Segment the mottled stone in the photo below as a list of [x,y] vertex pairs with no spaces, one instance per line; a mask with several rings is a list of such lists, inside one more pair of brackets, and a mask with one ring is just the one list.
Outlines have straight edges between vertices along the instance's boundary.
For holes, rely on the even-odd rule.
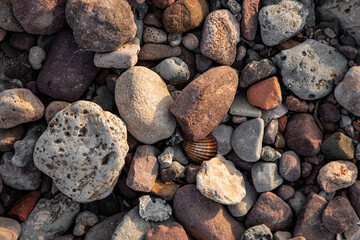
[[165,59],[171,57],[175,57],[179,56],[182,52],[181,48],[178,46],[173,47],[173,46],[162,44],[147,43],[142,46],[140,51],[138,55],[139,60],[158,60]]
[[177,57],[172,57],[164,60],[157,65],[154,70],[156,72],[161,76],[161,78],[168,82],[169,84],[174,85],[180,84],[188,81],[190,77],[190,72],[187,65],[184,61]]
[[307,112],[308,110],[308,106],[306,102],[305,101],[298,98],[294,96],[288,96],[286,99],[286,104],[287,108],[291,111],[298,112]]
[[279,172],[280,174],[285,180],[290,181],[294,181],[298,180],[301,176],[301,164],[299,156],[294,152],[292,151],[288,151],[283,153],[279,161]]
[[282,101],[282,97],[281,90],[277,77],[272,77],[270,78],[262,81],[255,84],[251,86],[247,89],[247,98],[250,104],[261,108],[267,110],[275,108],[280,105]]
[[95,225],[99,220],[98,218],[93,212],[89,211],[83,211],[76,216],[75,226],[73,230],[73,234],[76,236],[83,236],[89,228]]
[[273,236],[270,229],[265,225],[263,224],[259,225],[257,225],[247,229],[244,233],[241,239],[242,240],[258,240],[256,239],[263,240],[272,240],[273,238]]
[[166,205],[166,201],[160,198],[152,198],[148,195],[143,195],[143,196],[139,198],[139,215],[146,221],[150,221],[157,222],[166,220],[171,216],[172,212],[172,208],[167,204]]
[[53,101],[46,107],[45,112],[45,118],[48,124],[51,120],[58,112],[71,105],[72,104],[64,101]]
[[86,233],[84,240],[98,240],[111,239],[112,234],[118,225],[120,223],[126,212],[122,212],[106,218],[88,230]]
[[162,239],[173,240],[188,240],[188,238],[187,234],[184,229],[179,223],[175,222],[172,223],[167,225],[168,226],[163,225],[159,225],[155,227],[149,231],[147,233],[144,240],[158,240]]
[[244,69],[243,69],[240,77],[239,82],[240,87],[245,88],[251,85],[276,73],[278,71],[277,70],[274,64],[271,60],[267,59],[263,59],[259,61],[253,61],[246,65]]
[[328,159],[338,159],[349,160],[354,158],[355,153],[355,149],[352,143],[352,140],[347,136],[340,132],[336,132],[324,140],[321,145],[321,151],[327,160]]
[[253,206],[255,203],[257,199],[257,193],[253,185],[245,178],[244,177],[245,187],[246,196],[242,199],[240,203],[233,205],[229,205],[228,208],[231,214],[235,217],[241,217],[246,215]]
[[31,46],[29,53],[29,57],[28,59],[31,66],[34,70],[40,70],[42,67],[43,62],[46,58],[46,53],[41,47],[37,46],[33,46],[32,48]]

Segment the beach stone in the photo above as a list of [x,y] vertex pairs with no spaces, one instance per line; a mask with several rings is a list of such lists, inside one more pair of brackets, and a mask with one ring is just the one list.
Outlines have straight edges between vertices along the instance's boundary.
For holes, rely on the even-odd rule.
[[350,203],[346,198],[341,196],[337,196],[329,202],[324,211],[322,215],[322,221],[325,227],[331,232],[336,234],[345,232],[349,227],[356,224],[359,220],[359,219]]
[[187,65],[184,61],[177,57],[172,57],[164,60],[157,65],[154,70],[157,73],[161,76],[161,78],[168,82],[169,84],[174,85],[180,84],[188,81],[190,77],[190,72]]
[[242,4],[242,8],[241,29],[241,33],[243,37],[249,41],[253,41],[255,39],[258,23],[258,18],[259,6],[260,0],[244,0]]
[[34,154],[34,161],[36,165],[40,170],[53,179],[56,187],[65,194],[76,201],[84,203],[102,199],[108,196],[112,191],[116,183],[121,170],[125,162],[125,156],[128,150],[128,146],[126,140],[126,127],[122,120],[118,117],[109,112],[103,111],[100,106],[94,103],[86,101],[77,101],[57,114],[50,122],[45,132],[41,135],[36,144]]
[[292,235],[291,234],[290,232],[284,231],[278,231],[274,233],[274,240],[286,240],[290,239]]
[[139,215],[146,221],[151,221],[155,222],[164,221],[168,219],[171,215],[172,213],[172,209],[166,202],[166,201],[160,198],[152,198],[148,195],[143,195],[143,196],[139,198]]
[[157,158],[160,165],[160,168],[163,169],[170,167],[173,161],[174,155],[174,151],[172,147],[167,147]]
[[332,161],[328,163],[321,168],[317,177],[317,181],[322,190],[328,193],[331,192],[336,191],[340,189],[346,188],[354,184],[358,173],[358,169],[353,163],[349,161],[338,160],[336,161]]
[[21,231],[21,225],[15,220],[10,218],[4,217],[0,217],[0,239],[7,240],[17,240],[20,235]]
[[21,32],[23,33],[14,33],[11,35],[9,43],[11,47],[15,48],[21,51],[26,51],[28,50],[35,44],[36,40],[33,36],[27,33]]
[[58,112],[71,105],[72,104],[64,101],[53,101],[46,107],[45,112],[45,118],[48,124],[51,120]]
[[286,99],[286,104],[287,108],[291,111],[300,112],[307,112],[308,110],[308,106],[306,102],[305,101],[298,98],[294,96],[288,96]]
[[160,176],[160,180],[165,183],[169,182],[176,179],[177,175],[177,171],[175,169],[171,168],[164,168],[166,169],[161,169],[159,174]]
[[37,86],[40,92],[53,98],[61,100],[74,101],[80,98],[85,92],[98,73],[98,68],[93,63],[93,59],[94,53],[83,49],[78,46],[75,41],[70,30],[62,30],[56,34],[51,43],[50,51],[38,76],[37,82]]
[[251,86],[247,89],[247,98],[249,102],[251,105],[259,107],[266,110],[272,109],[280,105],[282,101],[282,96],[280,86],[277,77],[272,77],[270,78],[262,81],[255,84]]
[[280,198],[276,195],[270,192],[266,192],[261,194],[257,201],[247,216],[245,222],[245,227],[249,228],[257,225],[264,224],[272,231],[286,230],[291,226],[292,220],[292,213],[291,209],[287,203],[286,203]]
[[351,203],[354,209],[358,216],[360,215],[360,182],[359,180],[355,180],[357,181],[349,188],[349,194]]
[[192,141],[197,141],[206,137],[221,121],[228,111],[235,96],[238,80],[237,74],[235,70],[227,66],[220,66],[207,71],[195,79],[183,89],[172,105],[170,111],[176,118],[184,134],[185,139]]
[[152,0],[153,4],[159,8],[163,9],[168,7],[176,1],[174,0]]
[[280,186],[283,182],[283,178],[279,175],[277,166],[275,163],[259,161],[259,162],[253,164],[251,168],[251,173],[254,186],[257,192],[260,193],[274,190],[275,189]]
[[265,126],[266,125],[271,121],[274,119],[278,119],[285,115],[287,112],[288,114],[288,110],[284,104],[281,104],[277,107],[272,109],[266,110],[261,110],[262,114],[261,117],[264,121]]
[[0,93],[0,128],[4,128],[8,129],[24,123],[36,121],[42,117],[44,113],[44,106],[40,100],[29,90],[24,88],[19,88],[17,89],[11,89],[5,90]]
[[265,127],[263,141],[266,144],[274,144],[275,142],[276,136],[278,132],[278,119],[274,119]]
[[183,152],[183,148],[182,148],[181,144],[175,144],[177,145],[173,145],[172,147],[174,151],[174,158],[172,158],[176,161],[177,161],[183,165],[188,165],[189,163],[189,161]]
[[[67,22],[73,31],[75,40],[82,48],[96,52],[109,52],[115,50],[127,42],[131,41],[135,37],[137,29],[134,19],[133,13],[129,4],[124,0],[114,1],[116,0],[107,1],[95,0],[91,1],[87,0],[69,0],[66,4],[66,18]],[[113,14],[113,9],[117,9],[117,14]]]
[[293,197],[295,192],[294,188],[289,185],[283,184],[277,189],[276,194],[285,201],[286,201]]
[[140,51],[140,40],[137,38],[135,38],[131,41],[126,43],[115,50],[111,52],[103,53],[95,53],[94,58],[94,64],[96,67],[103,68],[119,68],[124,69],[132,67],[137,63],[138,59],[138,55]]
[[31,46],[29,53],[29,57],[28,59],[31,66],[34,70],[39,70],[41,69],[43,65],[42,64],[43,62],[46,58],[46,53],[42,48],[37,46],[33,46],[32,48]]
[[324,140],[321,145],[321,151],[327,160],[328,159],[338,159],[349,160],[354,158],[355,153],[355,149],[352,143],[352,140],[341,132],[336,132]]
[[228,209],[233,216],[236,217],[241,217],[246,215],[253,206],[255,203],[257,199],[257,193],[253,185],[245,178],[244,177],[245,187],[246,196],[242,199],[240,203],[233,205],[228,205]]
[[356,101],[355,100],[360,93],[360,66],[356,66],[351,68],[350,69],[346,74],[343,79],[336,87],[334,92],[336,100],[340,105],[350,112],[357,116],[360,116],[360,104]]
[[73,234],[76,236],[81,236],[85,234],[88,229],[96,224],[99,220],[98,218],[93,212],[89,211],[83,211],[76,216],[76,221],[75,226],[73,230]]
[[135,191],[150,192],[154,186],[158,173],[159,164],[157,160],[157,156],[161,152],[153,146],[148,145],[144,145],[137,148],[134,156],[131,163],[126,182],[127,186]]
[[360,226],[356,224],[351,226],[344,232],[345,239],[348,240],[356,240],[360,238]]
[[302,210],[302,208],[306,200],[306,197],[302,190],[298,190],[294,192],[293,196],[289,199],[288,198],[287,202],[292,209],[296,215],[297,216],[299,216]]
[[219,124],[211,133],[215,138],[217,142],[218,149],[218,153],[224,156],[229,153],[232,149],[231,142],[231,137],[234,130],[232,127],[224,124]]
[[199,191],[206,197],[214,201],[227,205],[239,204],[246,194],[244,179],[242,173],[236,169],[235,165],[230,161],[226,160],[223,156],[218,154],[213,158],[208,161],[204,161],[201,166],[201,168],[197,174],[196,179],[196,186]]
[[200,43],[198,38],[195,34],[191,33],[187,33],[182,39],[182,43],[186,49],[187,48],[188,50],[195,51],[200,45]]
[[155,240],[159,239],[178,240],[188,240],[188,237],[184,229],[179,223],[175,222],[172,223],[167,225],[168,226],[163,225],[159,225],[155,227],[149,231],[147,233],[144,240]]
[[319,106],[318,112],[320,119],[326,122],[335,123],[339,121],[340,119],[340,112],[338,108],[333,104],[329,103],[324,103]]
[[60,235],[66,232],[70,227],[77,214],[80,212],[80,204],[70,199],[63,194],[60,193],[53,198],[49,200],[44,198],[40,199],[28,217],[25,222],[22,223],[22,230],[20,239],[23,240],[27,239],[31,240],[40,239],[51,239],[56,236]]
[[115,100],[120,116],[125,122],[129,132],[138,140],[146,144],[152,144],[160,140],[168,138],[173,134],[176,126],[176,121],[169,111],[173,100],[163,80],[153,71],[144,67],[136,66],[129,69],[120,76],[116,83],[115,96]]
[[17,201],[8,213],[8,216],[10,216],[13,218],[18,219],[21,221],[25,221],[30,213],[33,209],[41,195],[41,191],[31,191],[23,197]]
[[287,146],[292,150],[298,154],[301,155],[310,157],[315,155],[320,152],[320,147],[323,137],[322,133],[319,128],[314,119],[310,114],[304,113],[300,113],[294,115],[288,119],[286,129],[284,134]]
[[196,68],[200,74],[208,70],[213,63],[213,60],[201,54],[196,54],[195,57]]
[[18,32],[23,32],[24,30],[23,28],[14,15],[13,11],[12,0],[1,0],[0,3],[0,27],[5,30],[9,31]]
[[45,1],[39,0],[12,0],[13,10],[14,15],[27,33],[34,34],[41,34],[48,35],[53,34],[57,32],[64,27],[66,23],[65,14],[65,8],[66,0]]
[[209,13],[209,8],[208,4],[206,0],[179,0],[164,10],[163,18],[163,22],[166,32],[175,34],[179,33],[183,33],[200,26],[203,22]]
[[106,218],[98,223],[94,226],[89,229],[86,233],[84,240],[94,240],[111,239],[112,234],[126,213],[127,212],[121,212]]
[[356,58],[358,51],[355,47],[349,46],[339,46],[338,48],[339,52],[340,52],[347,58],[352,60]]
[[305,8],[303,4],[297,1],[293,0],[283,1],[275,5],[269,5],[262,8],[259,13],[259,20],[261,33],[261,37],[264,44],[270,46],[274,46],[289,39],[294,36],[301,32],[305,25],[307,17],[309,13],[308,9]]
[[281,158],[281,153],[277,151],[273,148],[269,146],[264,146],[261,151],[261,156],[260,156],[262,160],[270,162],[273,162],[280,158]]
[[233,148],[235,152],[239,157],[245,161],[251,162],[255,162],[259,160],[261,153],[263,136],[264,128],[264,122],[261,118],[257,118],[252,120],[247,121],[239,125],[234,131],[231,138],[231,143]]
[[230,11],[226,10],[217,10],[210,13],[206,18],[203,28],[201,41],[200,46],[201,53],[205,56],[215,61],[222,65],[226,65],[228,66],[232,65],[235,60],[236,56],[236,46],[240,41],[240,25]]
[[308,39],[302,43],[292,48],[282,51],[274,57],[274,61],[281,70],[282,79],[285,86],[291,90],[296,96],[304,100],[316,100],[324,97],[331,93],[334,85],[340,82],[347,70],[347,59],[334,48],[312,39]]
[[240,76],[239,83],[240,87],[245,88],[260,81],[261,80],[266,78],[272,75],[276,74],[277,70],[276,67],[272,61],[268,59],[263,59],[259,61],[253,61],[247,64],[243,70]]
[[282,177],[286,180],[292,182],[296,181],[297,180],[301,177],[301,162],[299,156],[293,151],[287,151],[282,154],[282,155],[279,161],[279,172]]
[[272,240],[273,238],[273,236],[270,229],[265,225],[263,224],[255,226],[247,229],[244,233],[241,239],[242,240],[258,240],[256,239],[263,240]]
[[[179,46],[182,42],[182,35],[181,33],[179,34],[168,34],[168,41],[171,46]],[[162,26],[162,23],[161,24]]]
[[0,147],[0,152],[4,152],[12,150],[15,142],[21,139],[24,134],[24,129],[22,125],[18,125],[18,126],[12,128],[6,129],[1,129],[0,127],[0,134],[1,138]]
[[140,51],[138,55],[139,60],[160,60],[165,59],[171,57],[175,57],[179,56],[182,52],[181,48],[179,46],[175,46],[175,47],[169,45],[163,44],[146,43],[142,46]]
[[188,184],[178,190],[174,198],[173,208],[175,216],[187,232],[196,239],[203,240],[214,238],[215,239],[227,239],[232,240],[239,239],[245,230],[241,223],[236,221],[230,214],[224,206],[205,197],[196,189],[195,185]]
[[174,182],[170,182],[164,183],[160,180],[156,178],[154,186],[151,190],[151,193],[155,195],[164,199],[165,200],[169,201],[173,199],[175,194],[180,186],[180,185]]
[[145,43],[166,43],[167,41],[167,35],[165,31],[161,29],[150,26],[146,26],[143,33],[143,39]]
[[246,94],[244,93],[238,93],[235,97],[235,98],[230,108],[229,113],[233,115],[239,116],[252,117],[258,118],[261,117],[261,111],[259,108],[255,107],[249,103],[246,97]]

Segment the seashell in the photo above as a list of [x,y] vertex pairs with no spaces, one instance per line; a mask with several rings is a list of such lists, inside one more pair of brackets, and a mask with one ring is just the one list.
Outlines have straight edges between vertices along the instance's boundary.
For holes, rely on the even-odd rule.
[[214,157],[216,156],[218,147],[217,144],[215,137],[210,134],[208,136],[201,140],[196,142],[192,142],[190,141],[184,140],[182,145],[184,150],[190,159],[197,164],[201,164],[204,161],[209,160]]
[[187,49],[188,49],[192,51],[194,51],[197,47],[198,49],[199,44],[199,40],[194,34],[190,33],[188,33],[184,38],[183,36],[182,43]]

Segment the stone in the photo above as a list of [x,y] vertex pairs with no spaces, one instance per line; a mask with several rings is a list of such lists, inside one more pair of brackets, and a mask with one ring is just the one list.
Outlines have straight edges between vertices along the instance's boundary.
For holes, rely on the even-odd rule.
[[182,44],[185,45],[183,46],[189,50],[194,51],[200,46],[200,42],[198,38],[195,34],[191,33],[189,33],[183,37],[182,40]]
[[143,195],[143,196],[139,198],[139,215],[146,221],[160,222],[163,221],[167,220],[172,214],[172,209],[166,202],[166,201],[160,198],[152,198],[148,195]]
[[263,59],[259,61],[253,61],[246,65],[244,69],[243,69],[240,77],[239,82],[240,87],[245,88],[260,81],[261,80],[266,78],[272,75],[276,74],[277,70],[274,64],[271,60],[267,59]]
[[308,9],[305,8],[303,4],[299,2],[294,0],[288,1],[283,1],[275,5],[270,5],[263,7],[260,11],[258,16],[260,25],[261,35],[262,40],[264,44],[270,46],[274,46],[291,38],[301,32],[305,25],[307,17],[309,13]]
[[167,41],[167,35],[165,31],[161,29],[150,26],[146,26],[143,33],[143,39],[145,43],[166,43]]
[[48,35],[53,34],[57,32],[64,27],[66,23],[65,14],[65,8],[66,0],[45,1],[37,0],[28,0],[24,1],[20,0],[12,0],[13,10],[14,15],[27,33],[34,34],[41,34]]
[[89,229],[86,233],[84,240],[94,240],[111,239],[112,234],[118,225],[122,220],[126,212],[121,212],[106,218],[98,223],[94,226]]
[[155,226],[154,228],[147,232],[146,236],[145,236],[144,240],[155,240],[159,239],[178,240],[187,240],[189,239],[184,229],[179,223],[175,222],[168,224],[168,226],[162,225]]
[[338,49],[346,58],[353,60],[355,59],[358,53],[358,51],[355,47],[349,46],[339,46]]
[[45,132],[41,135],[36,144],[34,154],[34,160],[35,164],[40,170],[53,179],[56,187],[65,194],[76,201],[84,203],[102,199],[108,196],[112,191],[125,162],[125,156],[128,150],[126,126],[120,118],[110,112],[104,111],[97,104],[86,101],[77,101],[57,114],[50,122]]
[[245,230],[241,223],[236,221],[230,214],[224,206],[205,197],[196,189],[195,185],[188,184],[178,190],[174,198],[173,207],[175,216],[187,232],[196,239],[202,240],[211,239],[227,239],[232,240],[239,239]]
[[253,41],[255,39],[258,23],[258,18],[259,6],[260,0],[244,0],[242,4],[242,8],[241,29],[241,33],[243,37],[249,41]]
[[286,180],[292,182],[296,181],[297,180],[301,177],[301,162],[299,156],[293,151],[287,151],[282,154],[282,155],[279,161],[279,172],[282,177]]
[[335,234],[345,232],[350,226],[354,225],[359,222],[359,218],[356,214],[350,203],[346,198],[341,196],[337,196],[329,202],[324,211],[322,215],[322,221],[325,227],[331,232]]
[[195,60],[196,68],[200,74],[208,70],[213,63],[213,60],[201,54],[196,54],[195,56]]
[[[182,42],[182,35],[181,33],[179,34],[168,34],[168,41],[171,46],[179,46]],[[162,23],[161,24],[162,26]]]
[[285,115],[287,112],[288,114],[288,109],[283,105],[285,104],[281,104],[277,107],[269,110],[262,110],[262,114],[261,117],[264,121],[264,124],[267,125],[270,121],[274,119],[278,119]]
[[156,179],[153,188],[151,189],[151,193],[157,196],[169,201],[173,199],[175,194],[180,186],[180,185],[174,182],[170,182],[164,183],[159,180],[159,179]]
[[174,160],[179,162],[180,163],[184,165],[188,165],[189,161],[183,152],[183,148],[182,148],[181,144],[175,144],[177,145],[173,145],[172,147],[174,151]]
[[270,162],[273,162],[280,158],[281,158],[281,153],[277,151],[273,148],[269,146],[264,146],[261,151],[261,156],[260,156],[262,160]]
[[352,143],[352,140],[341,132],[336,132],[324,140],[321,145],[321,151],[327,160],[328,159],[338,159],[349,160],[354,158],[355,150],[355,149]]
[[28,50],[35,44],[36,40],[33,36],[27,33],[21,32],[23,33],[14,33],[11,35],[9,43],[11,47],[15,48],[21,51],[26,51]]
[[132,67],[137,63],[138,59],[138,55],[140,51],[140,41],[138,38],[134,38],[133,40],[119,47],[115,50],[111,52],[103,53],[95,53],[94,58],[94,64],[96,67],[103,68],[119,68],[124,69]]
[[282,51],[274,57],[274,61],[281,70],[282,80],[285,86],[291,90],[296,96],[304,100],[314,100],[322,98],[331,93],[334,85],[340,82],[347,70],[347,59],[334,48],[312,39],[308,39],[302,43],[292,48]]
[[34,190],[38,188],[41,184],[41,173],[32,162],[26,166],[21,168],[13,165],[11,161],[13,154],[12,152],[7,152],[2,155],[0,165],[0,174],[5,185],[6,185],[17,190]]
[[21,139],[24,133],[24,129],[22,125],[18,125],[18,126],[11,128],[5,129],[1,129],[0,127],[0,134],[1,138],[0,147],[0,152],[4,152],[12,150],[15,142]]
[[40,239],[51,239],[56,236],[60,235],[66,232],[70,227],[77,214],[80,212],[80,204],[70,199],[63,194],[60,193],[53,198],[49,200],[42,198],[37,203],[25,222],[22,223],[22,230],[20,239],[27,239],[31,240]]
[[294,115],[288,119],[286,129],[284,134],[287,146],[292,150],[298,154],[301,155],[310,157],[315,155],[320,152],[320,147],[323,137],[322,133],[319,128],[314,119],[310,114],[304,113],[300,113]]
[[336,87],[334,92],[336,100],[340,105],[350,112],[357,116],[360,116],[360,104],[356,101],[355,100],[360,91],[360,66],[356,66],[351,68],[350,69],[346,74],[342,80]]
[[169,110],[173,102],[173,100],[163,80],[156,73],[145,67],[136,66],[129,69],[120,76],[116,83],[115,94],[115,100],[120,116],[125,122],[129,132],[138,140],[146,144],[152,144],[160,140],[168,138],[173,134],[176,126],[176,119],[170,114]]
[[331,192],[336,191],[340,189],[346,188],[354,184],[357,178],[358,170],[356,166],[352,162],[348,161],[336,160],[338,161],[332,161],[328,163],[321,168],[317,177],[318,183],[322,190],[328,193]]
[[236,56],[236,46],[240,41],[240,25],[230,11],[226,10],[217,10],[212,12],[207,16],[203,26],[202,35],[200,46],[201,53],[205,56],[217,62],[221,65],[231,66],[235,60]]
[[235,70],[227,66],[220,66],[207,71],[195,79],[184,88],[171,106],[170,111],[176,118],[183,132],[186,139],[190,141],[197,141],[206,137],[221,121],[228,111],[235,96],[238,81],[238,77]]
[[231,137],[234,130],[232,127],[224,124],[219,124],[211,133],[215,138],[217,142],[218,149],[218,153],[224,156],[228,154],[232,150],[231,141]]
[[306,200],[306,197],[302,190],[298,190],[296,191],[295,191],[293,196],[289,199],[288,198],[287,202],[292,209],[296,215],[297,216],[299,216],[302,210],[302,206],[303,207]]
[[0,116],[1,114],[0,123],[0,128],[11,128],[21,124],[35,121],[39,119],[43,116],[44,112],[44,106],[40,100],[29,90],[24,88],[20,88],[16,89],[11,89],[5,90],[0,93]]
[[213,158],[208,161],[204,161],[201,166],[201,168],[197,174],[196,179],[196,186],[199,191],[207,198],[225,205],[231,205],[239,203],[245,197],[246,193],[244,179],[242,173],[236,169],[235,165],[230,161],[226,160],[222,155],[218,154]]
[[37,86],[40,92],[53,98],[68,101],[74,101],[80,98],[85,92],[98,73],[98,68],[93,63],[93,59],[94,53],[83,49],[76,44],[76,43],[70,30],[62,30],[57,33],[51,43],[50,51],[38,76],[37,82]]
[[263,142],[266,144],[274,144],[275,142],[276,137],[278,133],[278,119],[274,119],[265,127],[264,132]]
[[[79,46],[88,50],[96,52],[108,52],[116,50],[127,42],[133,40],[136,34],[137,28],[134,20],[134,16],[129,4],[124,0],[115,1],[115,0],[108,1],[94,0],[96,1],[80,0],[69,0],[66,4],[66,18],[67,22],[73,31],[75,40]],[[117,13],[113,14],[113,9],[117,9]]]
[[147,43],[142,46],[140,51],[138,55],[139,60],[160,60],[165,59],[171,57],[175,57],[180,56],[180,55],[182,51],[180,47],[179,46],[175,46],[175,47],[163,44],[161,44]]
[[319,106],[318,113],[321,120],[325,121],[326,122],[336,123],[337,122],[340,120],[340,112],[338,108],[333,104],[329,103],[325,103],[320,105]]
[[242,93],[240,93],[236,95],[234,100],[230,108],[229,113],[233,115],[239,116],[252,117],[258,118],[261,117],[261,111],[259,108],[255,107],[249,103],[246,97],[246,94]]
[[148,145],[144,145],[137,148],[134,156],[131,163],[126,182],[127,186],[135,191],[150,192],[154,186],[156,178],[157,178],[159,165],[156,156],[160,154],[159,150],[152,146]]
[[178,162],[177,161],[173,161],[170,167],[171,168],[175,170],[177,174],[177,178],[185,178],[185,174],[186,170],[185,166],[184,166]]
[[89,228],[95,225],[99,220],[98,218],[93,212],[89,211],[83,211],[76,216],[75,226],[73,230],[73,234],[76,236],[83,236]]
[[351,203],[354,209],[358,216],[360,215],[360,182],[359,180],[355,180],[357,181],[349,188],[349,194]]
[[3,0],[1,1],[0,2],[0,27],[5,30],[9,31],[18,32],[23,32],[24,30],[23,28],[14,15],[13,10],[12,1],[10,0]]
[[260,118],[255,118],[255,119],[247,121],[239,125],[234,131],[231,138],[231,143],[234,150],[237,155],[242,159],[249,162],[255,162],[259,160],[261,154],[262,144],[264,129],[264,121]]
[[298,98],[294,96],[288,96],[286,99],[286,104],[287,108],[291,111],[298,112],[305,112],[305,114],[308,110],[308,106],[306,102],[305,101]]
[[273,238],[273,236],[270,229],[265,225],[263,224],[255,226],[247,229],[244,233],[241,239],[242,240],[253,240],[257,239],[262,240],[272,240]]
[[275,163],[259,161],[259,162],[253,164],[251,169],[251,173],[254,186],[257,192],[260,193],[274,190],[275,189],[280,186],[283,182],[283,178],[279,175],[277,166]]
[[351,226],[344,232],[345,238],[347,240],[356,240],[360,238],[360,226],[356,224]]
[[33,209],[41,195],[40,191],[32,191],[17,201],[8,213],[8,217],[9,216],[13,218],[18,219],[21,221],[25,221],[30,213]]
[[170,6],[164,11],[163,18],[163,22],[166,32],[175,34],[179,33],[183,33],[200,26],[203,22],[209,13],[209,8],[208,4],[206,0],[179,0]]
[[277,190],[276,194],[285,201],[286,201],[293,197],[295,192],[294,188],[289,185],[284,184],[280,186]]
[[48,124],[51,120],[58,112],[71,105],[71,103],[63,101],[53,101],[46,107],[45,112],[45,118]]
[[257,199],[257,193],[253,185],[245,178],[244,177],[245,187],[246,196],[242,199],[240,203],[233,205],[228,205],[228,209],[233,216],[236,217],[241,217],[246,215],[253,206],[255,203]]
[[34,46],[30,48],[29,53],[29,59],[28,59],[31,66],[34,70],[39,70],[41,69],[43,65],[42,64],[43,62],[46,58],[46,53],[41,47],[37,46]]
[[267,79],[257,83],[251,86],[247,89],[247,98],[249,102],[251,105],[259,107],[266,110],[272,109],[280,105],[282,101],[282,97],[281,90],[277,77],[274,77]]
[[174,151],[172,147],[167,147],[157,158],[160,165],[161,170],[162,169],[170,167],[173,161],[174,155]]
[[190,72],[187,65],[184,61],[177,57],[173,57],[165,59],[161,62],[155,67],[154,71],[159,74],[161,78],[168,82],[169,84],[174,85],[180,84],[188,81],[190,77]]
[[16,240],[19,238],[21,231],[21,225],[15,220],[10,218],[4,217],[0,217],[0,239],[9,240]]
[[274,233],[274,240],[286,240],[290,239],[292,235],[291,234],[290,232],[284,231],[278,231]]
[[286,203],[280,198],[276,195],[270,192],[266,192],[261,194],[257,201],[247,216],[245,222],[245,227],[249,228],[257,225],[264,224],[272,231],[286,230],[291,227],[292,219],[292,213],[291,209],[287,203]]
[[241,4],[239,3],[235,0],[228,0],[225,7],[234,15],[236,15],[241,12]]

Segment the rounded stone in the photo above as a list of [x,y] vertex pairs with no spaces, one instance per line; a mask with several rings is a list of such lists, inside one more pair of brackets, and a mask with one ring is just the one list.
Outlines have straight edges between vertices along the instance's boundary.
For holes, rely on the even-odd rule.
[[50,122],[46,131],[41,135],[36,144],[34,154],[34,161],[37,167],[47,175],[52,178],[57,188],[65,194],[76,201],[84,203],[105,198],[111,193],[116,183],[121,170],[125,162],[125,156],[128,150],[126,138],[127,134],[125,125],[120,118],[109,112],[104,111],[97,105],[93,103],[85,101],[79,101],[66,108],[56,115]]
[[13,11],[12,1],[10,0],[1,0],[0,3],[0,28],[1,28],[8,31],[19,32],[23,32],[24,30],[20,23],[18,21],[15,17]]
[[157,65],[154,70],[157,73],[166,81],[170,84],[173,85],[180,84],[185,82],[189,80],[190,76],[190,72],[187,65],[184,61],[177,57],[172,57],[164,60]]
[[166,43],[167,39],[167,35],[165,31],[161,29],[150,26],[146,26],[143,33],[143,39],[145,43]]
[[329,103],[324,103],[319,106],[318,112],[320,119],[326,122],[335,123],[339,121],[340,119],[340,112],[338,108],[333,104]]
[[254,163],[251,168],[251,173],[254,186],[257,192],[259,193],[271,191],[280,186],[283,182],[283,178],[279,175],[276,163],[259,161],[255,163]]
[[283,153],[279,161],[279,172],[282,177],[286,180],[292,182],[298,180],[301,176],[301,162],[299,157],[295,152],[291,151],[288,151]]
[[45,112],[45,118],[48,123],[51,121],[51,120],[58,112],[71,105],[72,104],[64,101],[53,101],[46,107]]
[[231,141],[231,137],[233,133],[234,129],[230,126],[222,124],[219,124],[211,133],[215,138],[217,142],[218,146],[218,153],[224,156],[228,154],[232,150]]
[[3,152],[12,150],[15,142],[19,140],[23,137],[24,133],[24,128],[22,125],[18,125],[18,126],[12,128],[6,129],[1,129],[0,127],[0,134],[1,138],[0,147],[0,152]]
[[85,234],[87,230],[88,229],[96,224],[99,220],[98,218],[93,212],[89,211],[83,211],[76,216],[75,226],[73,230],[73,234],[76,236],[81,236]]
[[0,239],[7,240],[16,240],[19,238],[21,231],[21,226],[17,221],[10,218],[2,217],[0,217]]
[[200,43],[198,37],[196,37],[196,35],[192,33],[187,33],[182,39],[182,43],[184,46],[186,48],[192,51],[196,50],[199,47]]
[[272,109],[280,105],[282,101],[282,97],[280,85],[278,81],[277,77],[272,77],[267,79],[260,82],[256,83],[248,88],[247,91],[247,98],[250,104],[254,106],[259,107],[262,109],[267,110]]
[[37,46],[34,46],[30,48],[29,55],[29,62],[32,68],[36,70],[40,70],[42,68],[42,64],[43,62],[46,58],[46,52],[41,48]]
[[152,0],[153,4],[159,8],[163,9],[168,7],[176,1],[174,0]]
[[174,222],[166,225],[159,225],[155,227],[148,232],[145,237],[145,240],[158,240],[162,239],[175,240],[188,240],[188,238],[186,232],[182,226],[178,223]]
[[259,225],[257,225],[247,229],[241,239],[242,240],[272,240],[273,238],[273,236],[270,229],[265,225],[263,224]]

